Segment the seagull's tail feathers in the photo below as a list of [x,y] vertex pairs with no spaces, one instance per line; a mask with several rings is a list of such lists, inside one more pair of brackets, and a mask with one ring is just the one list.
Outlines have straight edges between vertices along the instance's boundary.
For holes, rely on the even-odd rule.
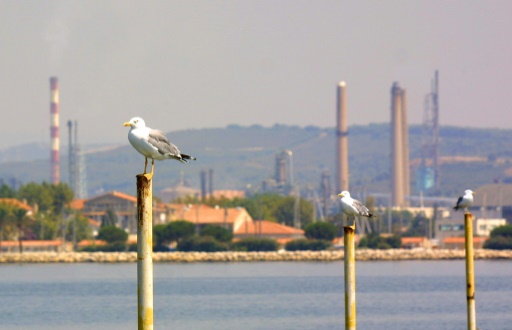
[[453,208],[456,212],[457,210],[458,212],[459,208],[458,206],[454,206]]
[[181,159],[180,161],[185,163],[189,160],[196,160],[196,157],[191,156],[186,154],[181,154]]

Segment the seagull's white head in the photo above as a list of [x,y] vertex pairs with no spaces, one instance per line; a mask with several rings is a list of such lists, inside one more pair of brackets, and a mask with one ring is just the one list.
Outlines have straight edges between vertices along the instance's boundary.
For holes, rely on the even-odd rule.
[[465,195],[473,195],[476,193],[474,192],[473,191],[468,189],[469,190],[465,190]]
[[142,128],[146,126],[144,121],[142,118],[138,117],[134,117],[129,121],[124,123],[124,126],[129,126],[133,128]]
[[343,191],[337,195],[340,197],[350,197],[350,193],[347,191]]

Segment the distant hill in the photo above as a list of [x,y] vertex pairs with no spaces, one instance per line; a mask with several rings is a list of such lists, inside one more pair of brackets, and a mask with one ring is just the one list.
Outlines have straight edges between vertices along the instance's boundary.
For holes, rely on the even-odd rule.
[[[184,152],[196,156],[198,160],[189,164],[182,164],[173,161],[157,162],[154,183],[155,196],[161,190],[171,186],[184,177],[194,188],[199,188],[199,174],[202,169],[212,168],[214,172],[214,185],[216,189],[243,189],[248,186],[257,187],[262,181],[275,175],[275,154],[284,149],[292,150],[295,179],[301,186],[318,187],[322,170],[330,171],[333,185],[335,177],[335,132],[333,128],[306,127],[275,125],[271,127],[231,125],[225,128],[196,129],[172,132],[167,135]],[[510,145],[512,130],[483,129],[452,127],[442,127],[440,131],[442,163],[441,167],[442,195],[457,195],[467,187],[474,187],[495,181],[508,181],[511,166],[512,152]],[[372,124],[363,126],[350,126],[349,131],[349,152],[350,186],[352,191],[388,192],[390,188],[390,133],[389,124]],[[143,170],[144,158],[133,150],[127,141],[123,147],[98,148],[86,154],[88,191],[92,195],[102,191],[118,190],[131,194],[135,194],[135,175]],[[0,178],[6,181],[14,177],[23,182],[48,180],[49,174],[48,155],[44,159],[16,160],[9,153],[23,155],[30,151],[13,147],[3,152],[2,159],[9,160],[0,162]],[[415,194],[415,170],[421,155],[421,125],[410,126],[411,190]],[[67,180],[67,155],[61,154],[61,174],[63,182]]]
[[50,154],[49,147],[48,143],[35,142],[6,148],[0,150],[0,163],[11,162],[29,161],[33,160],[38,159],[48,158]]

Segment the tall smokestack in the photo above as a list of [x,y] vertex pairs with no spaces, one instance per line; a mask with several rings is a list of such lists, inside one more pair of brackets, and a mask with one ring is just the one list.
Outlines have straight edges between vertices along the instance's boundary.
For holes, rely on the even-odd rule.
[[60,175],[59,152],[60,145],[59,136],[59,101],[58,78],[56,77],[50,77],[50,103],[51,125],[50,132],[51,130],[51,183],[56,184],[60,183]]
[[409,154],[408,131],[406,105],[406,93],[404,89],[400,88],[397,82],[394,82],[391,91],[391,175],[392,205],[401,207],[409,204],[404,198],[410,194]]
[[339,83],[337,90],[337,162],[337,191],[339,192],[350,189],[349,188],[348,154],[347,121],[346,96],[346,83],[343,81]]
[[391,129],[392,133],[391,144],[391,169],[392,183],[391,181],[392,189],[392,206],[402,206],[404,198],[403,191],[403,171],[402,154],[403,150],[402,145],[402,133],[401,94],[401,90],[397,82],[394,82],[391,91]]
[[324,217],[327,218],[329,209],[329,202],[331,194],[330,177],[329,173],[326,169],[322,172],[321,179],[321,191],[322,195],[323,213]]
[[208,184],[208,188],[209,196],[213,197],[214,187],[213,179],[214,171],[211,167],[208,172],[208,180],[209,178]]
[[[204,202],[208,193],[207,186],[207,172],[206,170],[202,170],[200,173],[201,194],[201,200]],[[212,197],[211,195],[210,197]]]
[[72,128],[73,124],[71,120],[68,120],[67,124],[68,128],[68,139],[69,137],[68,145],[68,159],[69,165],[68,163],[69,169],[69,186],[71,189],[75,194],[76,197],[77,195],[75,176],[75,156],[74,152],[73,133]]
[[440,186],[440,179],[439,156],[439,75],[438,70],[436,70],[433,85],[433,90],[432,94],[433,98],[433,119],[432,117],[433,125],[433,152],[434,180],[436,192],[439,192]]
[[287,156],[285,152],[280,152],[282,153],[276,154],[275,176],[275,180],[277,184],[286,184],[287,179],[286,166],[286,156]]
[[[403,193],[405,197],[410,196],[410,178],[409,155],[409,140],[407,114],[407,94],[405,89],[401,89],[402,120],[402,146],[403,168]],[[409,200],[405,198],[404,202],[404,206],[409,206]]]

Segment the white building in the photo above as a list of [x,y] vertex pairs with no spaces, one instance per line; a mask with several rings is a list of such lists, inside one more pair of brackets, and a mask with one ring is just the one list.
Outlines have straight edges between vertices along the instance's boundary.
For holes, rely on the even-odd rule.
[[487,219],[479,218],[475,220],[474,232],[476,236],[484,236],[486,237],[490,236],[490,232],[495,228],[501,226],[503,226],[507,224],[506,219],[502,218],[498,219]]

